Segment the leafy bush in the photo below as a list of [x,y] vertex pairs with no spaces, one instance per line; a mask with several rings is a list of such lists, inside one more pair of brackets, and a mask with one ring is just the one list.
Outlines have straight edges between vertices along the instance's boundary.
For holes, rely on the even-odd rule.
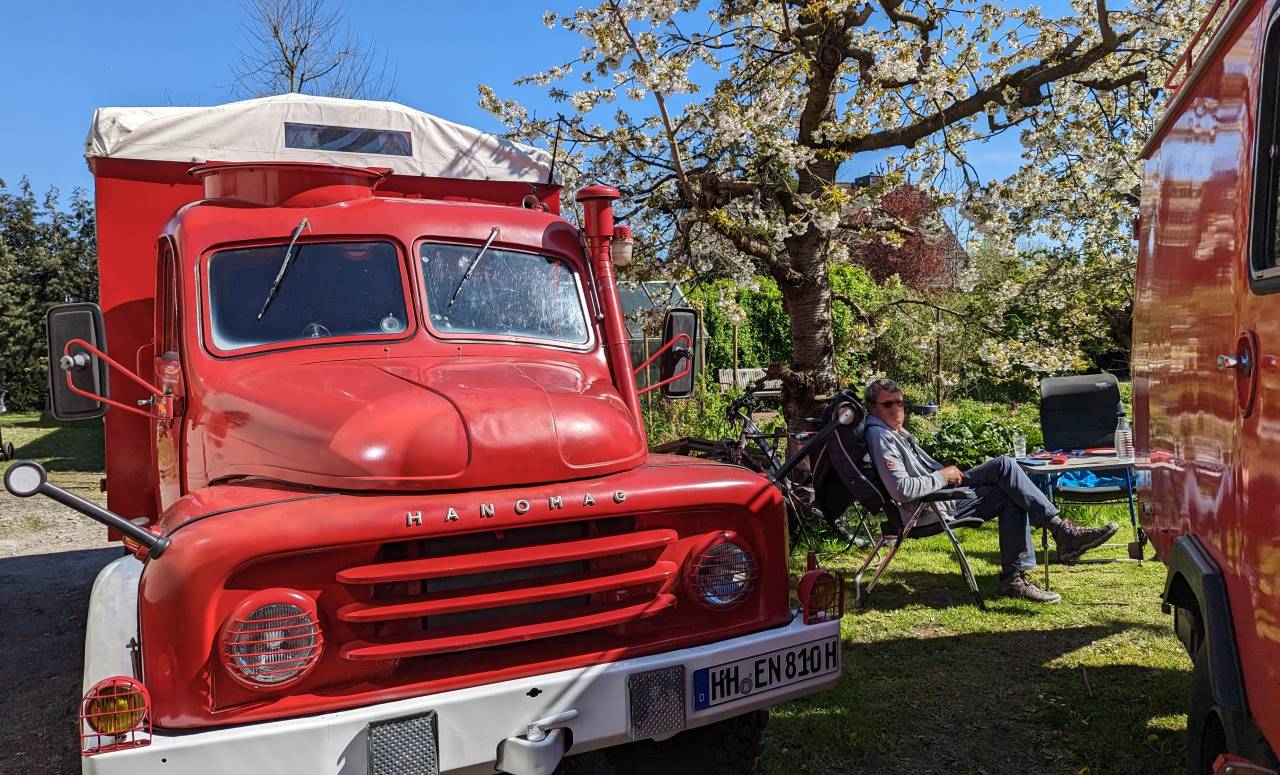
[[[764,368],[776,363],[790,363],[792,359],[791,322],[782,304],[782,295],[775,281],[767,276],[760,276],[745,284],[727,278],[687,285],[684,289],[688,303],[700,309],[707,336],[704,342],[707,371],[712,372],[733,367],[733,321],[738,320],[738,368]],[[928,376],[928,365],[919,352],[919,336],[898,326],[873,335],[865,323],[843,301],[832,305],[836,366],[843,382],[865,380],[869,367],[878,373],[889,372],[908,378],[914,376],[924,379]],[[894,297],[893,292],[880,288],[863,267],[835,263],[829,268],[833,293],[866,309],[875,309]]]
[[[7,404],[10,410],[40,410],[45,404],[47,373],[44,322],[48,306],[72,301],[95,301],[97,297],[96,248],[92,200],[79,188],[72,196],[69,211],[59,203],[57,189],[52,189],[39,200],[24,177],[15,191],[0,181],[0,389],[8,391]],[[122,360],[131,362],[131,355]]]
[[717,384],[704,373],[697,380],[694,393],[690,398],[676,400],[662,398],[657,390],[641,398],[645,426],[650,446],[654,446],[683,437],[696,437],[714,439],[725,437],[737,431],[727,419],[727,409],[732,398],[730,394],[721,393]]
[[1026,438],[1028,450],[1034,449],[1044,441],[1039,427],[1038,406],[1030,404],[1020,405],[1015,409],[1005,404],[985,403],[968,400],[959,400],[947,404],[933,418],[913,418],[911,429],[924,448],[940,461],[967,469],[996,456],[1011,454],[1014,434],[1020,433]]
[[738,335],[738,368],[766,367],[777,362],[791,362],[792,351],[790,320],[783,309],[781,292],[771,279],[762,277],[756,280],[754,289],[725,278],[685,288],[686,300],[701,310],[702,322],[707,334],[704,344],[707,370],[714,375],[717,369],[728,369],[733,367],[733,339],[734,319],[739,320]]

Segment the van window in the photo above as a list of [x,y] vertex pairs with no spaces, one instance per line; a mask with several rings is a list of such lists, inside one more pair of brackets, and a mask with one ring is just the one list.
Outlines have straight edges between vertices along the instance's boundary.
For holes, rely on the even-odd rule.
[[1250,262],[1250,285],[1256,293],[1280,292],[1280,262],[1277,258],[1277,232],[1280,227],[1280,135],[1277,122],[1277,100],[1280,94],[1280,16],[1272,16],[1263,49],[1262,74],[1257,100],[1258,118],[1254,157],[1254,187],[1252,199],[1249,246]]
[[353,242],[349,243],[298,243],[287,271],[280,278],[274,298],[263,313],[263,307],[279,274],[287,245],[279,245],[217,251],[211,258],[208,269],[212,344],[219,350],[228,351],[274,343],[332,339],[341,337],[400,338],[409,328],[401,263],[394,245],[384,242]]

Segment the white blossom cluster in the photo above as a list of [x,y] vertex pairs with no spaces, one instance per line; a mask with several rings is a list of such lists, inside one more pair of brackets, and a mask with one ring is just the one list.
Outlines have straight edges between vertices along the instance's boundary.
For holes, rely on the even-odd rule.
[[[516,101],[480,86],[480,104],[504,121],[514,138],[555,147],[568,194],[581,182],[610,182],[624,191],[622,211],[637,232],[635,277],[773,276],[787,295],[826,285],[830,262],[846,261],[857,243],[847,232],[899,240],[902,226],[879,214],[867,223],[876,195],[907,179],[927,189],[973,233],[969,254],[981,252],[997,267],[1018,267],[1000,283],[973,262],[956,268],[952,287],[982,295],[955,324],[980,332],[1007,332],[1003,317],[1013,304],[1035,297],[1047,313],[1080,318],[1079,335],[1042,342],[1032,332],[989,334],[969,354],[994,375],[1015,378],[1070,369],[1079,363],[1081,348],[1114,304],[1124,304],[1135,258],[1129,236],[1139,175],[1138,151],[1154,125],[1169,70],[1206,11],[1206,0],[1132,0],[1116,10],[1097,0],[1071,0],[1072,14],[1049,18],[1037,7],[962,0],[919,0],[898,4],[827,0],[787,1],[607,0],[569,14],[546,13],[544,23],[579,33],[584,43],[575,58],[521,80],[567,105],[564,118],[534,117]],[[974,145],[1002,132],[1018,132],[1025,164],[1009,180],[988,180],[969,161]],[[880,187],[858,192],[843,185],[840,171],[858,167],[862,153],[875,157],[886,174]],[[797,368],[823,370],[827,365],[801,362],[826,333],[796,331]],[[1065,77],[1026,76],[1050,64],[1082,62]],[[879,319],[860,325],[864,344],[886,334]],[[926,228],[945,229],[940,216]],[[742,313],[724,300],[726,313]]]

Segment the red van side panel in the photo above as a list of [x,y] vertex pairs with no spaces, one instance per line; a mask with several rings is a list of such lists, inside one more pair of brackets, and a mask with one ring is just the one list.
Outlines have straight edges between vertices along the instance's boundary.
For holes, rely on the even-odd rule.
[[[1145,161],[1133,338],[1134,407],[1141,468],[1140,482],[1144,527],[1158,553],[1167,560],[1173,540],[1183,534],[1195,535],[1222,570],[1226,581],[1249,704],[1260,728],[1270,740],[1280,740],[1280,673],[1280,508],[1280,372],[1261,371],[1263,385],[1249,417],[1237,392],[1237,371],[1217,368],[1218,355],[1235,355],[1240,332],[1254,330],[1264,334],[1260,354],[1280,355],[1280,295],[1254,296],[1248,282],[1247,244],[1262,32],[1271,4],[1259,2],[1247,9],[1200,77],[1182,88],[1190,89]],[[1262,302],[1272,307],[1268,316],[1258,312]]]

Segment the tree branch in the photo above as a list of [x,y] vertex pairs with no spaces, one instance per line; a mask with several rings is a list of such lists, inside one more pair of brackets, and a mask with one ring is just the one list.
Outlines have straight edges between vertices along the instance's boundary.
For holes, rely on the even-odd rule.
[[865,310],[852,299],[844,294],[833,293],[832,298],[848,307],[851,311],[869,325],[886,312],[901,306],[920,306],[939,311],[953,317],[990,335],[1001,335],[999,331],[975,319],[971,315],[921,299],[900,299],[889,302],[869,312]]
[[[655,88],[652,91],[658,106],[667,139],[672,155],[672,161],[682,194],[691,201],[695,199],[695,194],[684,170],[679,146],[662,91]],[[608,0],[618,25],[627,38],[637,59],[649,70],[650,66],[640,49],[637,42],[621,12],[616,0]]]
[[1028,65],[1005,75],[986,87],[963,99],[954,102],[912,124],[859,136],[849,136],[813,146],[845,153],[854,153],[902,146],[909,147],[946,126],[971,117],[984,110],[987,104],[1003,104],[1005,89],[1017,90],[1019,104],[1029,107],[1041,102],[1040,87],[1051,82],[1084,72],[1137,35],[1137,28],[1118,35],[1111,26],[1104,0],[1097,0],[1100,40],[1082,53],[1076,53],[1082,43],[1081,37],[1075,38],[1037,64]]

